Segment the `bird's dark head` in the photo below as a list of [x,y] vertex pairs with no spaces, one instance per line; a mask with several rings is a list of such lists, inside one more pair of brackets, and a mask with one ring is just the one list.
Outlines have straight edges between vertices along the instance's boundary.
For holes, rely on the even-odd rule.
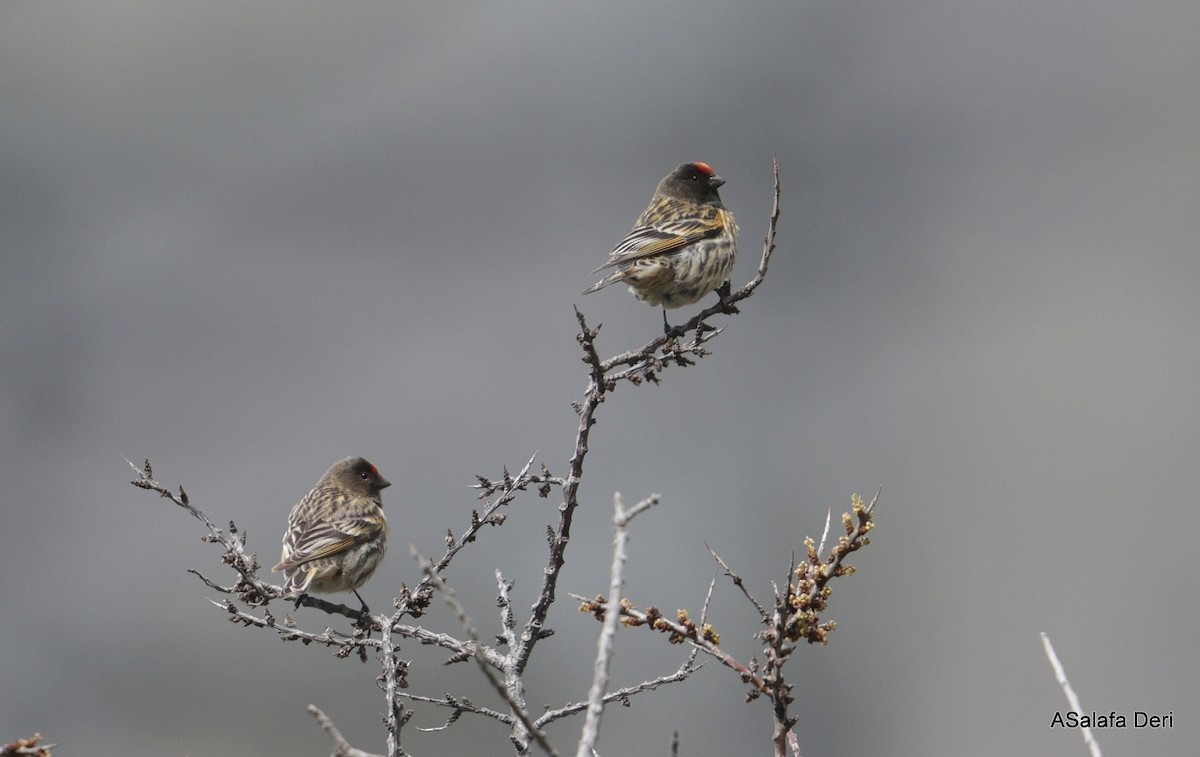
[[683,163],[660,181],[658,188],[659,193],[673,198],[701,203],[713,203],[720,204],[720,198],[717,191],[725,182],[708,164],[701,162]]
[[334,464],[326,474],[326,478],[334,480],[343,488],[358,495],[376,497],[385,488],[391,485],[389,481],[383,478],[374,464],[361,457],[348,457]]

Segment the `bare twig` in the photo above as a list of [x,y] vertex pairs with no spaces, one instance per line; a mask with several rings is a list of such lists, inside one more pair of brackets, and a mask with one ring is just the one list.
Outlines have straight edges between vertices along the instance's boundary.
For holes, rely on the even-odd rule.
[[[1053,669],[1056,679],[1062,688],[1072,710],[1076,712],[1084,712],[1079,699],[1072,687],[1049,639],[1045,632],[1040,632],[1040,637],[1042,641],[1044,652]],[[1080,730],[1084,741],[1092,757],[1101,757],[1101,750],[1089,727],[1085,725],[1080,725]]]
[[[614,702],[626,703],[633,696],[640,693],[657,689],[661,686],[686,680],[690,675],[703,667],[705,663],[695,664],[696,654],[694,648],[677,670],[671,673],[610,692],[604,694],[602,700],[606,704]],[[560,718],[586,710],[590,704],[588,699],[547,711],[535,721],[538,727],[543,727]]]
[[[614,639],[620,617],[615,612],[605,616],[597,646],[593,679],[589,692],[587,711],[575,757],[587,757],[594,752],[599,733],[599,727],[604,705],[604,694],[608,685]],[[616,491],[613,498],[614,513],[613,518],[614,531],[608,605],[613,606],[619,604],[624,581],[623,572],[627,557],[626,548],[628,540],[627,526],[632,519],[659,502],[659,495],[655,494],[637,503],[633,508],[626,510],[620,493]]]
[[305,644],[315,643],[330,647],[339,647],[336,657],[348,657],[353,650],[368,647],[379,648],[380,642],[361,634],[347,635],[338,633],[329,628],[318,634],[300,630],[289,617],[283,622],[278,621],[268,610],[262,618],[246,612],[227,600],[219,602],[208,600],[214,605],[229,613],[231,621],[243,625],[270,629],[278,632],[284,640],[298,640]]
[[447,730],[464,712],[486,716],[499,722],[511,726],[516,719],[513,715],[477,705],[465,698],[455,697],[449,694],[436,698],[402,692],[398,695],[412,701],[432,704],[451,709],[452,711],[445,724],[437,727],[417,728],[423,732],[434,732]]
[[384,757],[352,747],[333,723],[331,719],[320,709],[314,705],[310,704],[306,708],[308,712],[314,716],[333,741],[335,749],[332,757]]
[[725,574],[755,608],[759,614],[761,620],[765,623],[769,623],[771,618],[763,606],[747,589],[741,576],[733,572],[726,562],[706,543],[705,546],[723,570]]

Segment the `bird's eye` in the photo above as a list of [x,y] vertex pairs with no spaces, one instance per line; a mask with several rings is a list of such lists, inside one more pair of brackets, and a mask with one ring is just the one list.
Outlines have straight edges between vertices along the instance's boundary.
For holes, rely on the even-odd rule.
[[360,472],[360,477],[364,480],[368,480],[370,476],[369,477],[369,472],[364,471]]

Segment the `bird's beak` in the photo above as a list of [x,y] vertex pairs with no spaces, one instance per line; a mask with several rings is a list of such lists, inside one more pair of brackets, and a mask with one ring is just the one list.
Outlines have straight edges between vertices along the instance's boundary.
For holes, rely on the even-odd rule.
[[380,477],[379,481],[378,486],[381,489],[389,487],[392,483]]
[[715,190],[727,182],[718,175],[714,174],[708,178],[708,185]]

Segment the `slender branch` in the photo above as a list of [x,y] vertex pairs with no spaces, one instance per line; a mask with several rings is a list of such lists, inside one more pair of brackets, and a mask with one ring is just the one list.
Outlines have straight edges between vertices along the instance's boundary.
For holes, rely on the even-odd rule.
[[[1046,632],[1040,632],[1040,636],[1046,656],[1052,667],[1057,681],[1062,688],[1070,706],[1076,712],[1083,712],[1083,708],[1081,703],[1066,675],[1065,670],[1058,658]],[[1084,741],[1092,757],[1101,757],[1101,750],[1089,727],[1081,724],[1080,729]]]
[[436,698],[403,692],[399,692],[399,696],[412,701],[432,704],[452,709],[451,714],[444,725],[436,727],[418,728],[421,732],[433,732],[447,730],[464,712],[486,716],[499,722],[511,726],[517,719],[511,714],[507,714],[488,708],[476,705],[468,699],[455,697],[449,694]]
[[333,723],[331,719],[320,709],[313,704],[309,704],[306,708],[308,712],[314,716],[320,725],[327,733],[334,743],[335,749],[332,757],[384,757],[352,747]]
[[767,272],[771,256],[775,248],[775,240],[777,227],[781,212],[780,207],[781,188],[779,166],[777,157],[773,157],[774,199],[767,233],[764,239],[763,253],[760,259],[756,274],[752,280],[740,290],[729,297],[728,301],[735,303],[750,296],[764,280]]
[[759,614],[761,621],[769,624],[771,617],[760,602],[752,595],[746,587],[744,581],[741,576],[733,572],[726,562],[713,550],[711,546],[705,543],[707,549],[721,567],[725,574],[755,608]]
[[[618,613],[606,614],[597,644],[598,649],[594,664],[593,680],[589,692],[587,711],[575,757],[589,757],[595,750],[604,703],[604,693],[607,689],[615,634],[619,621]],[[619,492],[615,492],[613,499],[613,523],[614,531],[608,600],[609,607],[619,605],[624,580],[623,573],[627,559],[628,524],[635,517],[659,502],[659,495],[652,494],[627,511]]]
[[338,646],[336,656],[344,658],[349,656],[355,648],[362,650],[366,647],[379,648],[380,642],[366,637],[359,632],[352,635],[341,634],[328,627],[320,634],[300,630],[289,617],[282,622],[278,621],[268,610],[262,618],[244,611],[228,600],[220,601],[208,600],[215,606],[228,612],[231,621],[242,625],[269,629],[277,631],[285,641],[298,640],[305,644],[316,643],[329,647]]
[[[603,694],[603,702],[607,704],[613,702],[625,702],[631,697],[639,693],[656,689],[660,686],[685,680],[693,673],[702,668],[705,663],[694,664],[696,654],[694,648],[677,670],[669,674]],[[585,700],[549,710],[536,720],[535,724],[542,727],[556,720],[588,709],[590,701]]]

